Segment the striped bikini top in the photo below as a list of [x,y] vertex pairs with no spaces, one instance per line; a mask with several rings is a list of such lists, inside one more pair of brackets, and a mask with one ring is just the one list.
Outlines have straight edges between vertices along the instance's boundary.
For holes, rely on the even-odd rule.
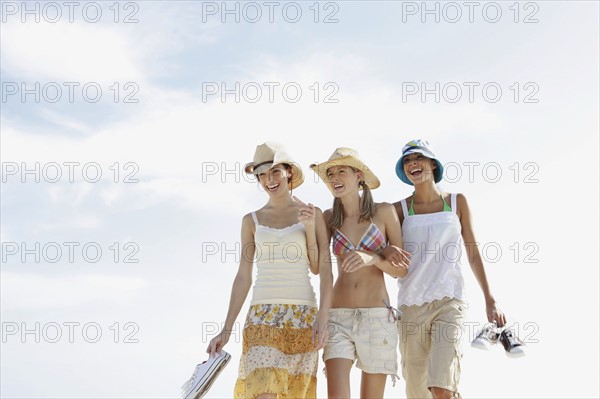
[[354,250],[364,250],[373,252],[377,252],[386,246],[386,242],[385,238],[375,223],[372,222],[361,238],[357,247],[337,228],[333,238],[333,242],[332,242],[334,254],[338,256],[344,253]]

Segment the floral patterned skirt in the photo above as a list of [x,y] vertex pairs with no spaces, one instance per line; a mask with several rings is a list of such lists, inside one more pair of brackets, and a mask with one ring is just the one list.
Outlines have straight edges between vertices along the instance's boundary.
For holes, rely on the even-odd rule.
[[251,306],[247,316],[243,332],[243,349],[239,367],[239,374],[234,391],[234,398],[254,398],[263,393],[277,394],[277,398],[316,398],[316,377],[318,358],[318,353],[313,350],[312,329],[317,313],[317,307],[302,305],[279,304],[262,304]]

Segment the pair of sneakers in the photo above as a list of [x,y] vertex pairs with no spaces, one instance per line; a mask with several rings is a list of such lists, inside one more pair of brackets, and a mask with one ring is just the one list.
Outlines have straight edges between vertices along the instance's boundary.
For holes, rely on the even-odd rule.
[[506,355],[510,357],[521,357],[525,355],[525,349],[526,345],[509,329],[504,327],[498,328],[495,322],[493,324],[489,323],[484,326],[477,334],[471,343],[472,346],[481,349],[488,350],[492,344],[494,345],[500,342],[504,348]]
[[181,399],[198,399],[203,397],[211,387],[221,372],[231,359],[231,355],[223,350],[218,352],[214,358],[209,356],[208,360],[196,366],[191,378],[182,385],[181,390]]

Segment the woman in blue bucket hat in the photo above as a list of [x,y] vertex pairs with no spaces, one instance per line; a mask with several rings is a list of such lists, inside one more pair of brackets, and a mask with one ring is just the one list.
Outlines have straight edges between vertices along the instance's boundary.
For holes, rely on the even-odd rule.
[[[488,321],[502,327],[506,322],[505,315],[498,308],[489,287],[484,267],[471,224],[470,210],[465,195],[441,193],[435,185],[443,179],[443,165],[435,155],[428,142],[423,140],[411,140],[403,147],[402,154],[396,165],[396,173],[400,180],[415,187],[412,195],[395,203],[402,228],[405,248],[412,254],[407,276],[398,279],[398,306],[401,313],[400,332],[400,347],[403,377],[406,381],[406,393],[408,398],[450,398],[459,395],[458,388],[462,355],[460,341],[464,328],[465,292],[460,259],[463,242],[466,248],[470,266],[484,294]],[[394,261],[402,255],[398,249],[389,246],[384,250],[387,260]]]

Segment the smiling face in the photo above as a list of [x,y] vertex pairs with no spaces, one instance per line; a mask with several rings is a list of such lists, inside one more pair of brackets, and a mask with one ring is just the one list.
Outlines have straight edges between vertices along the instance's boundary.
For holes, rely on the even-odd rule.
[[334,196],[339,197],[349,193],[358,192],[358,183],[364,179],[364,174],[360,170],[356,170],[348,166],[334,166],[327,169],[327,182],[330,186]]
[[403,159],[403,163],[404,171],[409,180],[415,185],[425,182],[429,180],[435,181],[434,170],[438,167],[435,161],[419,153],[406,155]]
[[283,192],[288,193],[288,182],[291,175],[291,170],[286,169],[283,164],[276,164],[262,173],[258,174],[258,179],[261,185],[266,192],[270,195],[276,195]]

